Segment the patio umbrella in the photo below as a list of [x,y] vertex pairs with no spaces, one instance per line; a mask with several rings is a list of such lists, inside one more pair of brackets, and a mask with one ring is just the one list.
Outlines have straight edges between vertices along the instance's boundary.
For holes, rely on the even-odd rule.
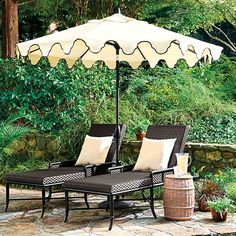
[[46,57],[52,67],[56,66],[60,59],[65,59],[69,68],[73,66],[77,60],[81,60],[86,68],[90,68],[97,61],[102,61],[111,69],[116,69],[116,131],[115,135],[117,144],[116,159],[117,165],[119,162],[119,153],[118,146],[120,134],[119,127],[119,65],[121,61],[126,61],[134,69],[138,68],[143,61],[148,61],[151,68],[155,67],[159,60],[164,60],[168,67],[173,67],[179,59],[184,59],[191,68],[202,58],[206,61],[210,62],[219,58],[223,47],[217,46],[170,31],[156,26],[143,21],[139,21],[135,19],[123,16],[119,13],[100,20],[92,20],[85,24],[71,28],[49,35],[25,42],[17,44],[17,53],[19,57],[28,57],[32,64],[37,64],[41,57]]

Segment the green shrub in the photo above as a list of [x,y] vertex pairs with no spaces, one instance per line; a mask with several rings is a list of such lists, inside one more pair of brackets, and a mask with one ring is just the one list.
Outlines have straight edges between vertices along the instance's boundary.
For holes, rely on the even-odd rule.
[[236,182],[230,182],[232,183],[227,183],[225,187],[226,195],[228,197],[234,201],[236,204]]
[[[227,143],[236,143],[236,122],[235,85],[235,58],[222,57],[221,61],[208,65],[200,65],[190,69],[181,60],[176,67],[172,69],[167,68],[163,65],[151,69],[145,64],[137,70],[133,70],[122,62],[121,71],[120,98],[120,122],[128,125],[127,138],[131,139],[135,138],[133,130],[135,123],[149,119],[150,123],[167,124],[187,124],[191,126],[189,140],[196,142]],[[0,88],[1,92],[0,103],[1,109],[0,120],[4,119],[10,114],[14,114],[20,111],[29,116],[31,126],[43,132],[52,132],[60,135],[58,139],[67,147],[69,152],[75,154],[74,149],[80,148],[82,140],[91,122],[106,123],[110,122],[115,123],[115,72],[110,70],[101,63],[97,63],[90,69],[86,69],[79,61],[70,71],[62,60],[56,68],[50,68],[46,60],[41,61],[36,67],[27,62],[23,64],[16,60],[6,60],[0,59]]]
[[216,174],[211,173],[207,173],[206,176],[212,180],[215,183],[223,190],[225,190],[225,187],[230,183],[236,183],[236,168],[226,168],[221,171],[220,171]]
[[0,159],[0,183],[4,183],[4,179],[7,174],[15,172],[25,171],[32,170],[36,170],[46,168],[48,168],[48,162],[45,160],[38,159],[34,158],[33,157],[28,159],[25,157],[18,157],[13,156],[2,159]]

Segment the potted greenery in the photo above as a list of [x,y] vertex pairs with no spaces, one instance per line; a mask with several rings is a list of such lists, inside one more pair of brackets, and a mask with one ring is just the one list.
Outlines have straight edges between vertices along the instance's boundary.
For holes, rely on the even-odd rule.
[[140,120],[136,122],[132,122],[133,124],[133,126],[131,132],[135,133],[136,135],[137,140],[142,140],[143,138],[144,137],[145,137],[148,125],[150,124],[150,121],[146,119],[142,119],[144,120]]
[[207,201],[212,200],[218,197],[222,197],[224,195],[224,191],[222,190],[220,190],[219,186],[210,180],[206,178],[197,182],[195,185],[196,193],[196,199],[198,203],[199,209],[201,211],[205,212],[210,210],[207,205]]
[[233,205],[232,200],[226,197],[222,197],[218,198],[215,198],[217,199],[207,201],[207,204],[211,211],[213,220],[218,221],[226,221],[228,213],[234,213],[236,209],[235,205]]

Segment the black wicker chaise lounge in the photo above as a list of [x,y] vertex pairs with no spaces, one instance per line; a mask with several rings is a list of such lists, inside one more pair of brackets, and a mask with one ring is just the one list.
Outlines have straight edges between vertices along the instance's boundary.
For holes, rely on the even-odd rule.
[[[6,206],[5,211],[7,211],[10,200],[30,200],[30,198],[18,199],[14,198],[10,199],[10,192],[9,190],[10,184],[25,185],[31,186],[38,187],[42,189],[42,212],[41,217],[43,217],[45,210],[46,204],[46,200],[51,199],[52,191],[52,187],[55,186],[61,185],[67,180],[74,180],[83,178],[87,176],[108,173],[108,168],[116,165],[116,143],[113,137],[113,140],[111,144],[104,163],[97,164],[91,165],[85,165],[75,166],[76,160],[71,160],[59,162],[51,163],[49,164],[49,168],[40,170],[22,172],[16,173],[12,173],[6,176]],[[88,133],[89,136],[94,137],[103,137],[112,136],[114,137],[116,126],[115,124],[92,124]],[[123,139],[125,134],[126,125],[120,125],[120,135],[119,150]],[[87,196],[85,193],[84,198],[87,205]],[[46,190],[48,190],[48,197],[45,196]]]
[[[156,218],[154,207],[153,188],[163,185],[165,175],[173,173],[173,168],[171,168],[177,164],[175,153],[183,152],[189,127],[183,126],[171,126],[149,125],[146,138],[152,141],[157,140],[159,142],[174,139],[175,141],[169,153],[169,162],[167,161],[165,169],[150,171],[133,171],[134,165],[115,167],[109,168],[110,174],[88,177],[83,179],[71,181],[65,181],[64,185],[65,197],[65,221],[67,221],[69,210],[81,209],[79,208],[69,208],[69,192],[80,192],[80,193],[105,195],[109,200],[107,206],[107,210],[110,209],[110,221],[109,230],[113,229],[112,228],[114,216],[114,197],[139,190],[150,189],[150,194],[149,201],[151,210],[154,217]],[[149,149],[148,153],[154,151]]]

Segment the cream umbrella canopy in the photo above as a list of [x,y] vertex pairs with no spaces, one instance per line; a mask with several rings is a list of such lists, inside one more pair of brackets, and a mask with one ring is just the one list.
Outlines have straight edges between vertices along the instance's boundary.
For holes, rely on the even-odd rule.
[[17,55],[20,57],[28,57],[32,64],[37,64],[41,57],[46,57],[52,67],[56,66],[60,59],[65,59],[69,68],[73,66],[77,60],[81,60],[86,68],[90,68],[97,61],[103,61],[111,69],[116,69],[116,139],[117,145],[116,158],[117,164],[119,156],[118,146],[120,133],[119,130],[119,63],[126,60],[133,69],[138,68],[144,60],[149,62],[151,68],[155,67],[159,60],[164,60],[169,68],[173,68],[179,59],[184,59],[191,68],[202,58],[206,61],[210,62],[219,59],[223,48],[218,46],[185,36],[156,26],[143,21],[139,21],[135,19],[123,16],[119,13],[100,20],[92,20],[85,24],[59,32],[22,43],[17,44]]

